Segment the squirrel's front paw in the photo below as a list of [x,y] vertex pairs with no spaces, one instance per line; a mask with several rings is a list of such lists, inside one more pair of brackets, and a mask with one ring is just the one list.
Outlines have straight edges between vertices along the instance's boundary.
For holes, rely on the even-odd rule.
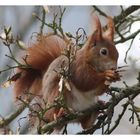
[[106,70],[105,73],[105,77],[106,81],[105,79],[105,85],[110,85],[111,81],[112,82],[120,81],[121,75],[119,75],[119,73],[117,71],[113,70]]

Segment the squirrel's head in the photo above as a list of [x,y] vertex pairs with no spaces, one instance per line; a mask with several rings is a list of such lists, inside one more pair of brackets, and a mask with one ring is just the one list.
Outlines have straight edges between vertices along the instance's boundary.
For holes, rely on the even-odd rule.
[[99,71],[103,71],[111,69],[113,70],[117,69],[118,52],[115,46],[113,41],[114,37],[114,26],[113,19],[109,17],[108,18],[108,24],[106,26],[106,30],[104,30],[101,26],[101,24],[98,17],[96,16],[94,16],[94,25],[96,28],[96,29],[88,38],[83,48],[86,56],[86,59],[87,63],[88,63],[94,67]]

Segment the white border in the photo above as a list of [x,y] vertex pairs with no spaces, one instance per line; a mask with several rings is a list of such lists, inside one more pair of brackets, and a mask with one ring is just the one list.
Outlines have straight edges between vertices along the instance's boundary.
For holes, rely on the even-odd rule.
[[140,5],[140,0],[0,0],[0,5]]

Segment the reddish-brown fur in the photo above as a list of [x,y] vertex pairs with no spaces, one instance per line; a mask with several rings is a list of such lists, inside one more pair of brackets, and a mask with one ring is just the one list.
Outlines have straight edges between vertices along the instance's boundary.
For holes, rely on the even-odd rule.
[[31,89],[29,88],[33,88],[30,90],[34,93],[32,94],[40,94],[41,87],[42,85],[42,81],[43,75],[46,70],[52,61],[58,57],[59,56],[60,56],[63,50],[66,46],[65,42],[60,38],[56,36],[39,36],[38,40],[32,46],[27,49],[27,60],[26,60],[29,65],[31,65],[32,69],[18,69],[17,72],[22,72],[21,76],[15,83],[14,89],[15,91],[15,95],[16,97],[23,94],[25,91]]
[[45,70],[46,70],[51,62],[59,56],[61,55],[62,51],[66,46],[65,42],[60,38],[61,37],[51,35],[49,36],[41,36],[38,38],[38,42],[33,44],[33,46],[28,48],[27,50],[28,54],[26,55],[28,55],[27,60],[28,64],[30,64],[34,69],[38,69],[42,71]]
[[[99,21],[98,17],[94,17],[96,29],[88,38],[84,46],[77,52],[76,57],[71,66],[70,73],[71,71],[70,85],[73,91],[65,91],[65,99],[69,107],[76,111],[82,110],[84,108],[90,107],[90,105],[93,101],[93,106],[96,102],[96,101],[89,100],[95,97],[102,94],[108,89],[108,85],[104,84],[108,77],[110,82],[116,81],[120,78],[118,73],[113,73],[117,66],[118,53],[113,43],[114,25],[111,18],[109,18],[109,22],[107,31],[103,32],[100,21]],[[52,35],[47,37],[41,36],[38,41],[31,47],[27,49],[27,63],[32,66],[32,69],[27,70],[23,69],[19,69],[18,71],[22,72],[22,76],[15,82],[15,92],[16,96],[22,95],[25,90],[29,90],[35,94],[41,94],[46,101],[50,104],[54,102],[55,97],[59,96],[58,85],[60,78],[53,70],[61,65],[63,61],[61,60],[65,60],[66,65],[67,63],[67,57],[60,57],[63,51],[67,46],[65,42],[57,36]],[[97,116],[98,112],[94,112],[94,113],[86,118],[80,120],[83,128],[87,128],[91,126],[94,122]],[[54,114],[58,114],[59,110],[58,108],[54,108],[50,110],[45,114],[47,120],[52,121],[54,120]],[[106,56],[102,55],[100,52],[102,48],[107,49],[108,53]],[[81,105],[78,104],[81,99],[84,101]],[[80,105],[78,109],[76,105]],[[88,100],[91,102],[88,104]],[[86,102],[88,105],[86,106]],[[79,97],[78,99],[77,94]]]

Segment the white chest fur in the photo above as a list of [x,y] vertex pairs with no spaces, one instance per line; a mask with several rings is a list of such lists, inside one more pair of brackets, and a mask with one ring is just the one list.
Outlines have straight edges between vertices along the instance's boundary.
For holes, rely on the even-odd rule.
[[98,98],[95,93],[96,93],[96,90],[94,90],[86,92],[82,92],[77,89],[74,85],[72,85],[72,89],[71,94],[72,94],[74,99],[73,100],[70,104],[69,102],[70,107],[73,109],[77,111],[81,111],[86,109],[92,106],[96,103],[97,103],[98,99]]

